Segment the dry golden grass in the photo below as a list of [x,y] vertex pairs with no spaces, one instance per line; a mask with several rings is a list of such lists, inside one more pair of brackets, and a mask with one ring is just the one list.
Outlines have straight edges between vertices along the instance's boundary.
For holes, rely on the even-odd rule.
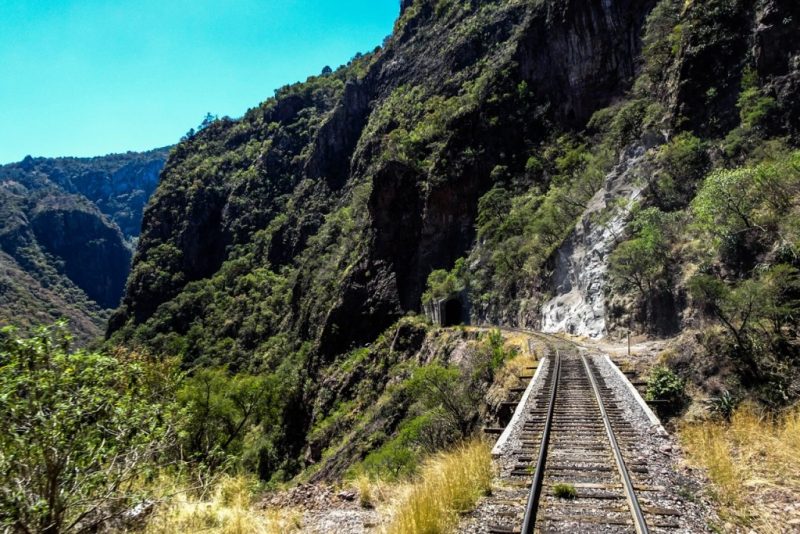
[[496,373],[494,384],[502,388],[505,392],[511,388],[520,386],[521,382],[518,377],[521,376],[529,376],[534,372],[526,367],[535,366],[536,362],[531,356],[525,354],[521,354],[506,362]]
[[349,482],[352,488],[357,492],[359,503],[362,508],[375,508],[390,501],[396,494],[397,488],[392,484],[379,479],[375,479],[364,473],[361,473]]
[[490,492],[493,476],[493,470],[489,445],[476,439],[450,452],[436,455],[424,466],[417,481],[409,485],[397,506],[387,530],[387,534],[435,534],[452,532],[458,523],[460,514],[471,511],[480,497]]
[[194,496],[188,493],[179,493],[158,506],[152,517],[148,520],[145,530],[145,534],[183,534],[199,532],[221,534],[271,534],[299,532],[301,527],[299,514],[293,511],[279,510],[258,511],[253,502],[253,482],[247,476],[224,477],[215,486],[208,497]]
[[525,387],[526,381],[520,380],[518,376],[529,376],[533,372],[525,367],[534,366],[535,362],[531,356],[520,354],[514,358],[505,362],[503,366],[496,372],[493,383],[487,393],[485,399],[487,403],[497,406],[502,402],[509,398],[510,390],[517,387]]
[[746,404],[736,412],[729,423],[719,422],[703,422],[684,425],[679,432],[691,462],[705,468],[713,484],[713,495],[720,505],[721,519],[739,526],[753,528],[758,532],[784,532],[788,521],[796,521],[795,526],[800,525],[800,507],[795,507],[795,503],[800,503],[800,406],[779,416],[766,415],[752,406]]

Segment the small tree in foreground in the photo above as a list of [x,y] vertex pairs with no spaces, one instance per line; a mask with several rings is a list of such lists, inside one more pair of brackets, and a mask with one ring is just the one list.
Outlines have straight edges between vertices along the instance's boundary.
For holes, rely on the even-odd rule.
[[52,533],[86,531],[122,513],[135,502],[135,483],[170,433],[162,404],[151,402],[152,375],[145,365],[130,358],[122,359],[84,350],[70,351],[70,339],[62,323],[53,327],[40,329],[27,338],[8,328],[0,330],[0,419],[4,424],[0,436],[0,528],[7,532]]

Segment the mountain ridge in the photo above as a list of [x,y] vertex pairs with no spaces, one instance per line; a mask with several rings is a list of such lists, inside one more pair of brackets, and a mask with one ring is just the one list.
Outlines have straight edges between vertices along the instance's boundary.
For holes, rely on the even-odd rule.
[[0,193],[4,206],[0,230],[0,240],[6,272],[0,297],[0,320],[7,324],[26,325],[45,324],[64,316],[71,323],[78,338],[84,342],[98,337],[108,316],[107,310],[118,306],[130,266],[132,251],[138,236],[142,209],[158,183],[158,175],[168,152],[167,148],[141,153],[114,154],[92,158],[26,158],[20,162],[0,166]]

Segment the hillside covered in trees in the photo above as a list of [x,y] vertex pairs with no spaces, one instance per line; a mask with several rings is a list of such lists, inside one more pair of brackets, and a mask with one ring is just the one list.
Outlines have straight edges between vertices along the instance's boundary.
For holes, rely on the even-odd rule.
[[[765,388],[787,402],[797,395],[794,360],[795,222],[798,118],[796,49],[797,6],[779,0],[695,2],[627,0],[601,6],[576,2],[479,1],[406,1],[393,35],[379,48],[334,71],[282,89],[239,119],[221,118],[174,149],[144,220],[143,229],[123,303],[110,322],[110,341],[180,358],[185,366],[221,366],[262,376],[293,376],[294,390],[277,409],[292,411],[271,441],[296,456],[319,415],[313,411],[325,369],[376,338],[402,316],[421,312],[423,300],[466,292],[473,322],[540,327],[542,305],[556,294],[557,259],[579,219],[582,226],[615,226],[609,252],[607,281],[594,291],[605,299],[601,312],[609,335],[619,324],[666,335],[703,325],[704,338],[674,358],[685,374],[701,381],[724,360],[715,388]],[[617,182],[638,193],[636,198],[614,193]],[[608,202],[586,213],[598,191]]]

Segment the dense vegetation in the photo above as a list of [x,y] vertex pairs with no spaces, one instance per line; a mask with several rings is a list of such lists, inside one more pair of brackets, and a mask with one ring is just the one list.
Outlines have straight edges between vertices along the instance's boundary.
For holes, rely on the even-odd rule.
[[[0,334],[0,416],[9,426],[0,438],[0,526],[22,532],[79,532],[107,522],[123,525],[132,521],[129,510],[149,505],[160,480],[198,479],[205,486],[227,471],[259,473],[277,480],[294,470],[284,428],[297,380],[283,373],[252,375],[241,372],[232,375],[227,369],[202,368],[190,373],[180,372],[175,360],[162,360],[127,351],[108,353],[72,349],[64,324],[25,335],[6,327]],[[481,417],[486,417],[484,396],[502,365],[516,354],[496,331],[472,343],[459,334],[446,343],[460,347],[462,360],[454,364],[441,346],[433,351],[436,360],[427,365],[412,360],[419,345],[401,349],[400,330],[426,337],[425,327],[411,323],[398,326],[394,340],[398,353],[383,345],[351,354],[332,372],[349,374],[352,390],[326,391],[327,400],[318,399],[312,442],[324,447],[318,468],[327,471],[326,476],[361,473],[385,479],[414,474],[426,456],[472,435]]]
[[[791,102],[780,99],[780,81],[771,77],[778,65],[744,53],[737,60],[738,76],[727,75],[716,80],[696,76],[685,83],[702,84],[707,100],[701,119],[673,114],[677,132],[649,155],[656,171],[649,181],[646,200],[632,213],[626,236],[609,259],[616,290],[633,292],[633,313],[645,330],[658,331],[666,313],[682,318],[685,345],[667,361],[713,397],[732,404],[750,394],[774,407],[793,402],[799,395],[796,359],[796,317],[799,310],[797,249],[798,245],[797,207],[800,153],[796,151],[796,124],[784,122],[792,115]],[[710,11],[688,10],[679,16],[663,1],[650,17],[649,28],[663,28],[661,43],[654,39],[645,50],[646,65],[643,76],[646,83],[650,66],[664,65],[670,54],[686,61],[726,46],[726,54],[740,47],[733,28],[749,15],[746,4],[717,2],[709,5]],[[691,328],[702,328],[699,348],[689,340]],[[697,40],[711,30],[717,31],[715,40]],[[727,107],[720,101],[727,92]],[[687,106],[676,111],[686,114]]]
[[54,533],[85,531],[119,516],[137,502],[137,490],[149,470],[154,468],[174,436],[174,419],[162,397],[164,388],[170,388],[160,380],[169,374],[168,366],[139,361],[131,355],[109,355],[70,349],[70,338],[62,324],[50,329],[41,329],[26,338],[7,328],[0,331],[0,415],[6,427],[0,438],[0,525],[9,531]]

